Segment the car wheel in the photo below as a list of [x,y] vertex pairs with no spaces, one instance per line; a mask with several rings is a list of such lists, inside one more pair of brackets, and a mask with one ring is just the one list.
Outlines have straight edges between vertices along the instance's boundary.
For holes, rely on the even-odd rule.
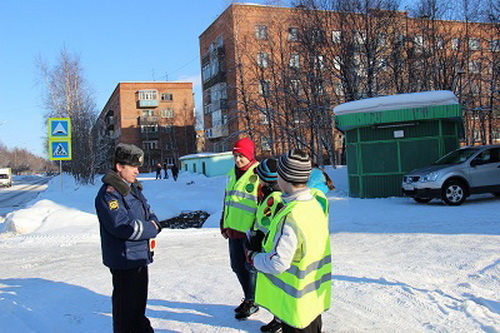
[[412,199],[418,203],[427,203],[431,201],[433,199],[427,198],[414,198]]
[[454,180],[445,183],[442,188],[442,200],[448,205],[456,206],[461,205],[465,201],[466,197],[466,188],[463,183],[459,181]]

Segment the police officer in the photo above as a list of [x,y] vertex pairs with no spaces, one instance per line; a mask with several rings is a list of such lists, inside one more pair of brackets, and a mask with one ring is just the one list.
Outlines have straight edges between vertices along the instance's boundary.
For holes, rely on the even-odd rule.
[[148,290],[148,265],[153,261],[154,239],[161,229],[158,218],[151,210],[142,192],[142,184],[136,179],[139,172],[137,168],[143,164],[143,151],[136,146],[119,143],[115,149],[113,163],[114,169],[109,171],[103,178],[103,184],[99,191],[95,200],[96,210],[100,225],[101,243],[103,262],[111,271],[113,285],[112,302],[113,326],[114,332],[153,332],[149,319],[145,315]]

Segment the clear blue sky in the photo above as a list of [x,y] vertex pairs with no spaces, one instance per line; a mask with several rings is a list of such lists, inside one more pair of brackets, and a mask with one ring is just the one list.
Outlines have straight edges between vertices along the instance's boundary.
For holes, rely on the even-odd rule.
[[[102,109],[119,81],[147,81],[158,80],[187,81],[193,81],[197,111],[201,110],[199,43],[198,36],[234,1],[226,0],[151,0],[147,1],[127,0],[0,0],[0,142],[12,149],[16,147],[25,148],[38,155],[47,157],[43,139],[46,127],[43,118],[44,111],[41,101],[43,86],[35,84],[39,77],[35,65],[35,57],[40,56],[52,66],[64,46],[70,53],[79,55],[85,77],[94,91],[98,111]],[[270,2],[265,0],[242,0],[236,2],[258,3],[262,4]]]
[[[94,90],[98,111],[102,108],[119,81],[147,81],[168,79],[194,82],[197,110],[201,108],[199,49],[198,37],[223,11],[230,4],[230,0],[189,0],[185,1],[163,0],[138,1],[124,0],[89,0],[83,1],[43,0],[0,0],[0,141],[10,149],[15,147],[24,148],[47,158],[43,140],[45,129],[43,118],[44,111],[41,104],[42,86],[36,84],[38,76],[34,59],[38,54],[53,66],[60,51],[64,46],[69,52],[79,54],[85,78]],[[245,2],[264,3],[264,0],[252,0]]]

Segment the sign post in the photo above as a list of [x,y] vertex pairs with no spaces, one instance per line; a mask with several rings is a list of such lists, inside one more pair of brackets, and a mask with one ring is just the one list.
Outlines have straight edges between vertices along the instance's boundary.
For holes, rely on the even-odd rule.
[[49,154],[49,159],[53,161],[60,161],[59,165],[60,167],[61,190],[62,192],[62,160],[71,160],[72,158],[71,126],[71,118],[49,118],[48,120]]

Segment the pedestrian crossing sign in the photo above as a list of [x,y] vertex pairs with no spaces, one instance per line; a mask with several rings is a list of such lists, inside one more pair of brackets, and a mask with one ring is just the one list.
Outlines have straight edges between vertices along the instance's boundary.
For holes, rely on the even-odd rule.
[[70,118],[49,118],[48,123],[48,132],[49,140],[56,139],[71,139],[71,122]]
[[50,160],[71,160],[72,158],[71,140],[50,140],[49,145],[49,156]]

